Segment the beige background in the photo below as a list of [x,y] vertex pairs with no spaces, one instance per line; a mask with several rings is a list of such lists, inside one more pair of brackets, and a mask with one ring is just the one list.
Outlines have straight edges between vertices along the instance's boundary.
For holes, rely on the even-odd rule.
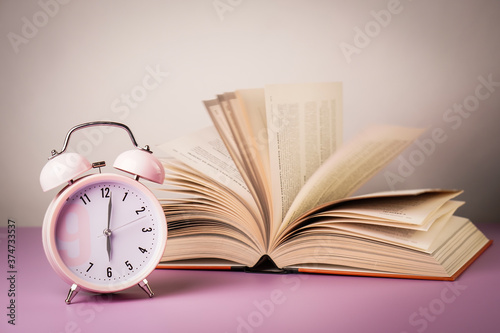
[[[460,1],[323,1],[257,0],[121,1],[46,0],[34,1],[0,0],[0,132],[2,143],[0,171],[0,223],[5,226],[9,218],[15,220],[18,226],[40,226],[47,206],[57,191],[41,192],[38,175],[52,149],[60,149],[66,132],[75,124],[95,120],[123,121],[130,126],[140,144],[156,145],[210,124],[201,102],[217,93],[238,88],[260,87],[268,83],[344,81],[344,136],[346,141],[370,123],[388,123],[430,128],[422,137],[421,146],[413,146],[360,191],[368,191],[424,187],[460,188],[466,191],[460,198],[468,202],[459,212],[477,223],[498,222],[497,210],[500,193],[500,150],[498,146],[500,123],[500,2],[480,0]],[[116,130],[110,133],[99,130],[79,133],[72,138],[72,147],[93,161],[103,159],[110,165],[117,153],[131,147],[124,132]],[[497,82],[486,87],[481,81]],[[460,114],[453,110],[465,104]]]

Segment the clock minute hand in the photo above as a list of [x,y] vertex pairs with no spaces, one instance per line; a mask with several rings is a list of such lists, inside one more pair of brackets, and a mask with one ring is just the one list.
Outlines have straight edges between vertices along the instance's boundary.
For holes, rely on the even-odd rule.
[[111,235],[110,225],[112,206],[112,195],[110,192],[110,197],[108,205],[108,216],[107,227],[105,231],[106,239],[107,237],[107,243],[106,245],[107,249],[108,259],[110,262],[111,246],[111,239],[110,241]]

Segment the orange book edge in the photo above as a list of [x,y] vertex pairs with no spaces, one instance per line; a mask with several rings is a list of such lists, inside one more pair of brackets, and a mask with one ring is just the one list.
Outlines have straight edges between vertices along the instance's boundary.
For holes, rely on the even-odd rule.
[[314,269],[304,268],[299,268],[297,272],[304,273],[329,274],[334,275],[360,276],[367,277],[384,277],[406,279],[432,280],[449,281],[453,281],[457,278],[488,248],[493,244],[493,240],[489,240],[470,260],[459,269],[456,273],[449,277],[423,276],[419,275],[399,274],[381,273],[359,272],[349,272],[343,271]]
[[[456,280],[470,265],[492,245],[493,240],[489,240],[476,254],[453,275],[449,277],[423,276],[419,275],[400,274],[382,273],[360,272],[351,272],[339,270],[329,270],[310,268],[299,268],[294,272],[301,273],[323,274],[334,275],[352,276],[367,277],[374,277],[391,278],[408,279],[429,280],[452,281]],[[237,269],[233,266],[227,265],[216,266],[198,265],[166,265],[158,264],[156,268],[161,269],[188,270],[236,270],[242,271],[244,266],[236,266]],[[292,274],[294,271],[290,271]]]
[[158,264],[156,268],[159,269],[163,269],[184,270],[231,270],[234,268],[231,266],[218,266],[198,265],[166,265]]

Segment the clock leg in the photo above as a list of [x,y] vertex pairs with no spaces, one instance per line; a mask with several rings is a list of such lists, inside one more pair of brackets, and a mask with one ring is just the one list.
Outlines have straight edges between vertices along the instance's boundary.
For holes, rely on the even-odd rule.
[[138,284],[146,293],[147,293],[150,298],[154,296],[154,294],[151,289],[149,285],[147,280],[145,279]]
[[66,301],[65,299],[66,304],[70,304],[72,300],[80,290],[80,288],[77,284],[73,284],[70,289],[67,296]]

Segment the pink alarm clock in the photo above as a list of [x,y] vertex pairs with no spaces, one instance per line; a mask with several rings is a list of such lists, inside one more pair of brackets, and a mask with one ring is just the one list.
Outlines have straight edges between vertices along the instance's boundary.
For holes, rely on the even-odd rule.
[[[156,267],[164,252],[167,238],[167,226],[163,209],[154,195],[146,186],[139,182],[140,177],[162,185],[165,177],[164,168],[148,147],[142,148],[138,146],[129,128],[122,123],[100,121],[81,124],[74,127],[67,133],[62,150],[58,152],[53,150],[48,162],[41,171],[40,182],[44,192],[63,184],[67,184],[56,196],[49,205],[44,218],[42,232],[44,251],[52,267],[59,276],[71,286],[65,303],[69,304],[80,289],[101,293],[111,293],[123,290],[137,284],[152,298],[153,294],[146,278]],[[86,158],[77,153],[65,152],[70,136],[74,131],[91,126],[110,126],[119,127],[127,131],[136,149],[123,152],[116,159],[113,166],[117,169],[133,175],[134,178],[120,174],[99,172],[106,162],[89,163]],[[99,168],[98,172],[81,176],[93,168]]]

